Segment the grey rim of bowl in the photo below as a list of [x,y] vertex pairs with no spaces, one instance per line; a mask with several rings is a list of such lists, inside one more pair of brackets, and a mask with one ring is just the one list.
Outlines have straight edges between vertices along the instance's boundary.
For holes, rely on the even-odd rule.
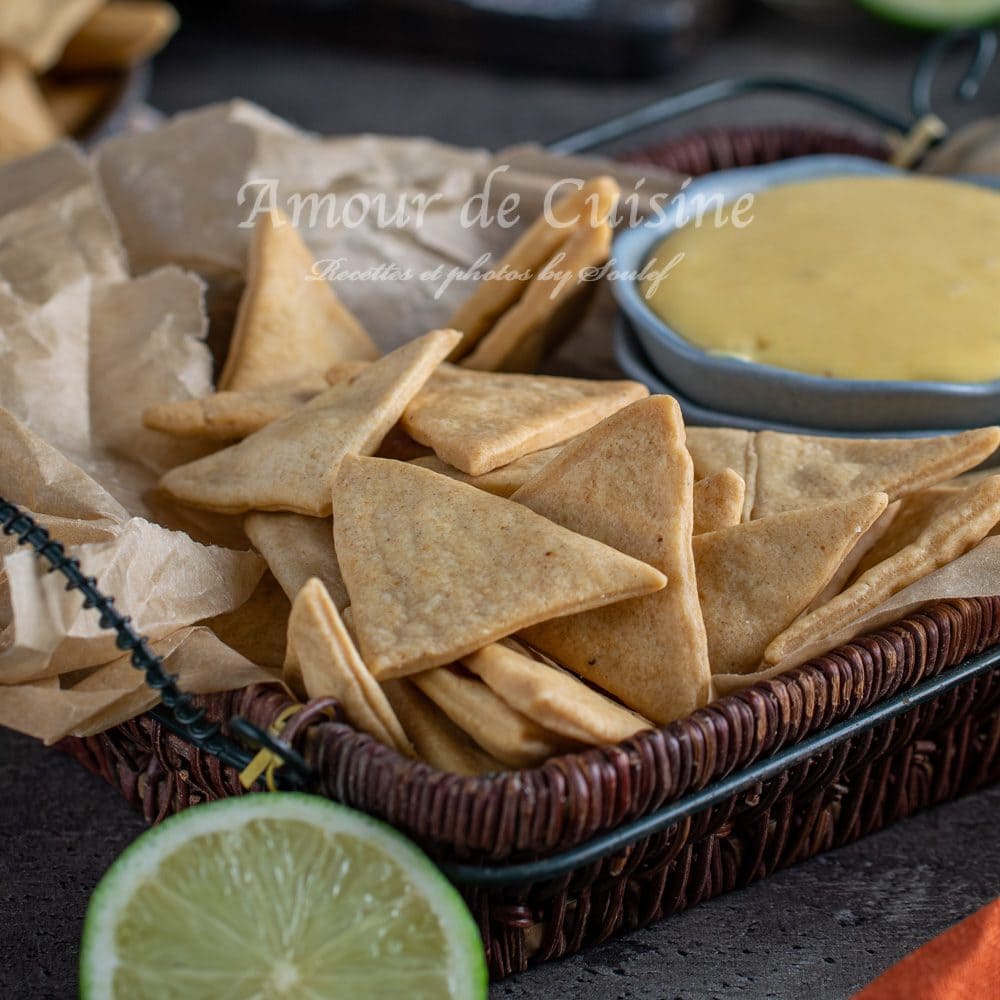
[[[668,383],[648,358],[636,334],[629,327],[627,318],[619,314],[614,333],[613,348],[615,360],[626,376],[647,386],[651,393],[668,395],[676,399],[689,425],[752,430],[761,430],[821,437],[866,439],[912,439],[954,435],[971,428],[966,427],[881,430],[844,430],[800,424],[730,413],[696,402]],[[1000,451],[995,458],[987,461],[985,465],[1000,464]]]
[[[865,380],[829,378],[741,359],[710,354],[694,345],[662,320],[648,305],[638,290],[637,281],[625,280],[611,283],[617,304],[633,323],[652,328],[671,350],[708,370],[723,371],[733,376],[763,378],[772,383],[793,383],[801,388],[822,391],[826,396],[842,395],[846,398],[862,393],[882,396],[905,395],[925,395],[930,397],[983,396],[1000,393],[1000,379],[984,382],[959,383],[940,381]],[[837,176],[895,176],[908,174],[901,169],[861,157],[838,155],[804,157],[789,161],[717,172],[692,182],[685,190],[687,197],[716,190],[722,185],[744,182],[731,193],[722,195],[726,205],[742,194],[755,193],[785,184]],[[617,266],[625,270],[639,270],[646,262],[655,246],[678,228],[676,208],[671,208],[663,219],[649,220],[615,237],[612,252]],[[951,179],[995,190],[1000,186],[1000,178],[963,176]]]

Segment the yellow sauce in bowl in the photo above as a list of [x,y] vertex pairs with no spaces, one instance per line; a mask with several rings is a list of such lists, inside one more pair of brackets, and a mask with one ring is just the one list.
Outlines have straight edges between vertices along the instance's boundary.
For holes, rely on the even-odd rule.
[[684,257],[662,282],[644,288],[649,306],[683,338],[708,351],[817,375],[856,379],[980,382],[1000,379],[1000,192],[946,180],[909,177],[848,177],[784,185],[757,194],[746,226],[716,225],[714,212],[706,212],[701,225],[691,223],[673,233],[654,250],[654,261],[667,263],[681,253]]

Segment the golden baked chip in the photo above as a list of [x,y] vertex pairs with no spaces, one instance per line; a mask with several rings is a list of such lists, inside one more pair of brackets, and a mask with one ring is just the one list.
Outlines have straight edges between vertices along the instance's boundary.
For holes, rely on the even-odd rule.
[[494,643],[464,658],[462,663],[508,705],[552,733],[586,744],[602,745],[618,743],[652,726],[648,721],[585,684],[566,670],[539,661],[505,643]]
[[667,582],[658,570],[596,541],[568,531],[524,507],[408,463],[349,456],[342,462],[334,492],[334,530],[336,550],[349,595],[359,644],[364,660],[379,680],[409,674],[451,662],[511,633],[538,622],[660,590]]
[[703,705],[709,699],[710,675],[708,649],[699,603],[692,548],[693,476],[691,459],[684,445],[684,426],[677,402],[669,396],[654,396],[617,412],[577,440],[511,498],[555,522],[630,555],[660,570],[669,578],[667,588],[650,595],[573,616],[553,619],[523,632],[531,644],[659,724],[665,724]]
[[115,98],[121,84],[116,78],[78,79],[68,79],[45,77],[38,82],[47,105],[62,134],[73,136],[83,131],[95,121],[100,113]]
[[363,328],[341,302],[328,282],[315,274],[313,256],[287,217],[280,211],[258,218],[249,252],[247,283],[240,302],[227,358],[217,388],[244,391],[324,373],[334,363],[347,360],[374,360],[380,353]]
[[0,162],[35,153],[48,147],[60,138],[60,129],[41,92],[31,69],[18,57],[0,52]]
[[753,512],[755,518],[825,502],[832,498],[846,499],[878,491],[887,493],[891,501],[926,488],[977,466],[1000,447],[1000,427],[987,427],[956,434],[917,439],[867,439],[797,435],[765,431],[756,436],[757,476]]
[[827,602],[844,590],[847,584],[858,571],[858,567],[865,561],[872,549],[880,545],[882,539],[890,533],[904,500],[891,503],[868,530],[864,532],[839,567],[825,588],[807,606],[806,613]]
[[649,395],[647,388],[638,382],[589,380],[544,376],[465,371],[450,365],[442,366],[404,412],[402,426],[413,439],[432,448],[439,458],[470,476],[482,475],[530,454],[564,442],[635,400]]
[[341,612],[342,618],[347,629],[352,638],[356,642],[356,631],[354,626],[353,613],[349,603]]
[[548,731],[509,705],[478,678],[458,673],[447,667],[440,667],[412,675],[412,682],[479,746],[504,765],[514,768],[532,767],[565,750],[575,748],[575,744]]
[[270,572],[265,572],[253,593],[243,605],[234,610],[199,623],[209,628],[224,643],[254,663],[275,671],[277,676],[281,673],[285,659],[287,630],[291,607],[290,601],[274,576]]
[[343,612],[350,602],[341,574],[334,547],[332,519],[311,517],[293,513],[275,513],[253,512],[246,516],[244,526],[247,536],[266,562],[291,601],[310,578],[318,578],[326,588],[339,612]]
[[370,361],[356,360],[344,360],[331,365],[326,371],[324,377],[328,384],[335,385],[355,378],[370,365]]
[[694,550],[699,594],[708,640],[709,656],[713,674],[747,673],[758,668],[769,642],[787,627],[827,584],[860,537],[884,511],[889,501],[883,492],[860,498],[830,501],[825,504],[786,512],[695,537]]
[[383,690],[416,751],[417,757],[437,769],[463,775],[472,776],[496,772],[504,770],[504,765],[483,750],[408,679],[385,681]]
[[966,553],[983,539],[1000,520],[1000,476],[992,476],[947,499],[924,525],[914,540],[885,560],[866,570],[844,591],[826,604],[799,618],[768,645],[765,658],[767,663],[776,664],[808,642],[831,634],[873,610],[904,588]]
[[581,226],[597,226],[607,222],[617,205],[620,194],[619,185],[611,177],[596,177],[551,206],[548,215],[542,213],[514,244],[493,270],[493,274],[481,282],[473,293],[453,314],[449,326],[462,332],[463,338],[448,360],[456,360],[466,355],[522,296],[539,270],[562,248]]
[[851,582],[879,563],[889,558],[917,540],[942,512],[950,500],[972,486],[982,482],[982,478],[971,477],[964,484],[962,478],[949,481],[960,485],[938,485],[910,495],[895,503],[889,510],[895,510],[895,515],[865,552],[861,554],[849,578]]
[[533,372],[547,353],[556,346],[577,323],[597,286],[594,275],[608,259],[613,236],[612,226],[606,223],[597,226],[578,226],[567,241],[537,273],[518,303],[508,310],[479,342],[473,351],[461,360],[461,366],[483,371]]
[[237,441],[288,415],[327,388],[325,379],[312,376],[290,383],[285,383],[239,392],[224,390],[205,397],[176,401],[155,405],[144,411],[142,419],[144,427],[180,437],[192,437],[206,440]]
[[833,498],[845,499],[879,491],[888,493],[891,502],[977,467],[1000,447],[1000,428],[986,427],[957,434],[915,439],[872,439],[789,434],[769,431],[755,432],[726,428],[689,428],[687,442],[695,464],[696,478],[703,478],[728,467],[740,474],[746,482],[745,520],[824,503]]
[[471,476],[455,468],[434,455],[421,457],[411,460],[414,464],[483,490],[497,496],[509,497],[543,468],[561,451],[564,445],[560,444],[540,451],[531,453],[479,476]]
[[732,469],[726,468],[695,482],[693,492],[694,526],[694,534],[701,534],[737,525],[742,522],[746,493],[746,485],[741,476]]
[[0,49],[20,55],[36,72],[49,69],[58,59],[68,41],[102,4],[103,0],[13,0],[5,0],[0,5]]
[[757,460],[755,444],[755,434],[746,430],[727,428],[687,427],[686,432],[686,445],[693,461],[695,478],[698,482],[728,470],[733,471],[744,481],[744,503],[741,521],[748,521],[753,507],[757,473]]
[[179,22],[177,11],[168,3],[157,0],[115,0],[96,11],[68,42],[59,59],[60,71],[83,72],[123,70],[156,54],[167,42],[177,29]]
[[239,443],[169,471],[159,482],[162,489],[181,503],[225,513],[239,513],[250,510],[285,510],[319,517],[331,514],[331,489],[341,459],[348,454],[369,454],[376,450],[403,410],[458,338],[454,331],[434,331],[400,348],[369,367],[353,381],[332,387],[283,419],[269,425]]
[[294,602],[288,627],[288,651],[286,661],[286,683],[301,696],[311,699],[334,697],[340,702],[349,721],[384,744],[413,757],[413,749],[383,691],[365,667],[344,627],[336,608],[321,581],[312,578],[300,591]]

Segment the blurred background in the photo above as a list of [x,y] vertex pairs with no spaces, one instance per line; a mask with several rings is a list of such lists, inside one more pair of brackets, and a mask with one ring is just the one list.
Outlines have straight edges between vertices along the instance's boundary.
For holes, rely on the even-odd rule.
[[[457,143],[496,147],[527,140],[544,142],[665,95],[720,77],[765,73],[797,76],[838,84],[898,111],[907,110],[909,77],[929,32],[884,21],[850,0],[386,0],[374,3],[343,0],[178,0],[183,26],[157,61],[151,103],[166,112],[243,95],[304,127],[327,133],[377,131],[403,134],[422,133]],[[668,134],[716,123],[808,121],[839,116],[827,106],[784,97],[752,98],[680,119],[661,131]],[[957,107],[951,93],[963,61],[956,60],[955,75],[942,77],[938,107],[954,123],[1000,109],[1000,73],[994,73],[975,105]],[[941,0],[944,21],[954,20],[963,0]]]
[[[156,121],[145,109],[169,113],[235,97],[248,98],[303,127],[326,133],[377,132],[428,135],[451,142],[497,148],[524,141],[548,141],[673,93],[723,77],[769,74],[835,84],[901,115],[909,112],[909,83],[917,58],[937,30],[1000,20],[1000,0],[280,0],[61,0],[44,6],[35,0],[1,0],[0,5],[0,160],[28,154],[67,133],[88,141]],[[674,120],[659,133],[672,134],[716,124],[827,123],[846,117],[828,105],[784,97],[758,96]],[[954,98],[955,83],[968,61],[956,54],[938,79],[933,106],[953,126],[1000,108],[1000,72],[992,73],[977,101],[960,106]]]

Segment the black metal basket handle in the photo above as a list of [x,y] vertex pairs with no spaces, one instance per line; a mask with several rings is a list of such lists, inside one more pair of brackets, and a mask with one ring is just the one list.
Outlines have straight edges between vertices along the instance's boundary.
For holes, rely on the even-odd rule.
[[[129,617],[119,612],[113,598],[101,593],[94,578],[83,574],[78,560],[67,556],[63,544],[51,538],[48,531],[15,505],[0,497],[0,527],[5,535],[15,536],[18,544],[31,546],[38,556],[49,564],[49,570],[61,573],[67,580],[66,591],[80,591],[83,597],[83,608],[96,610],[100,616],[99,623],[102,628],[115,632],[117,648],[130,655],[131,665],[144,672],[147,685],[159,693],[165,710],[153,710],[159,721],[172,731],[182,736],[203,751],[242,771],[251,763],[256,754],[222,734],[220,724],[207,720],[205,710],[195,705],[191,695],[181,691],[177,684],[177,677],[164,670],[162,658],[153,652],[147,639],[133,628]],[[230,729],[250,746],[267,751],[283,762],[275,775],[275,781],[283,787],[304,788],[313,774],[306,762],[292,746],[238,715],[230,721]]]
[[739,97],[759,93],[783,93],[814,98],[854,112],[902,136],[909,136],[917,129],[933,121],[939,125],[931,130],[924,151],[947,135],[948,127],[933,111],[933,87],[944,60],[953,49],[971,42],[976,45],[973,60],[957,86],[956,97],[962,101],[972,101],[979,93],[984,79],[996,58],[998,43],[997,33],[988,29],[963,29],[938,35],[926,48],[919,60],[912,77],[910,99],[911,115],[907,116],[882,107],[870,100],[835,86],[801,78],[777,76],[756,76],[718,80],[683,92],[671,95],[563,137],[546,145],[549,152],[566,155],[585,152],[653,126],[665,123],[687,113]]

